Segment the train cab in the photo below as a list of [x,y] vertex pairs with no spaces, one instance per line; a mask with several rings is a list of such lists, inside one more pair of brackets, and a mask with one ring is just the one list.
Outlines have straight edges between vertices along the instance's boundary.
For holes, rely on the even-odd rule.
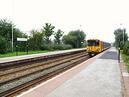
[[107,49],[111,46],[110,43],[104,42],[97,39],[91,39],[87,40],[87,47],[86,48],[89,55],[92,56],[97,54]]
[[103,50],[103,42],[97,39],[89,39],[91,40],[87,40],[87,51],[89,55],[95,55],[99,53]]

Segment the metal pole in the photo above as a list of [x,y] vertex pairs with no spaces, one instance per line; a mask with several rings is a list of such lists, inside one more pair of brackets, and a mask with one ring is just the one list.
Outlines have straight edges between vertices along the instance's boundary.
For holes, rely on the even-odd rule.
[[28,40],[26,43],[27,51],[27,55],[28,53]]
[[12,25],[12,53],[13,51],[13,23]]
[[14,51],[13,48],[13,43],[14,45],[13,41],[14,40],[13,37],[14,39],[13,35],[14,37],[13,33],[14,35],[13,30],[13,20],[14,8],[14,0],[12,0],[12,53]]
[[18,56],[18,41],[16,41],[16,56]]
[[120,46],[118,49],[118,63],[120,63]]

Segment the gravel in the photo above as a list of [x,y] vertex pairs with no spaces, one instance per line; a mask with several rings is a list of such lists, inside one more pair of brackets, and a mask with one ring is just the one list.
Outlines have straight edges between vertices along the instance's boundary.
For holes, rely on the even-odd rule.
[[[57,71],[59,69],[64,68],[68,65],[77,61],[77,60],[81,60],[79,59],[75,60],[73,60],[70,62],[64,63],[60,65],[47,69],[43,70],[31,75],[27,76],[23,78],[17,79],[19,80],[15,80],[13,81],[0,86],[0,93],[4,92],[11,89],[23,84],[27,83],[28,82],[38,78],[45,75],[54,71]],[[82,59],[85,57],[80,58]]]

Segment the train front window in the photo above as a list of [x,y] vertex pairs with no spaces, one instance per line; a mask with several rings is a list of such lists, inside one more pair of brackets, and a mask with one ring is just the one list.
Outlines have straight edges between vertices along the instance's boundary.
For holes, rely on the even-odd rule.
[[89,46],[98,46],[99,44],[99,40],[89,40],[87,41],[88,45]]

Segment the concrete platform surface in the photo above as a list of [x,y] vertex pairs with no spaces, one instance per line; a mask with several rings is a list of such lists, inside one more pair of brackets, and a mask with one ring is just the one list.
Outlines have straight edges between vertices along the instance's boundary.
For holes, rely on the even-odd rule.
[[3,58],[0,58],[0,63],[3,63],[8,62],[21,60],[33,58],[44,56],[52,55],[56,54],[67,53],[75,51],[84,50],[85,50],[85,48],[81,48],[79,49],[72,49],[68,50],[56,51],[44,53],[34,54],[26,55],[16,56]]
[[115,48],[112,48],[107,51],[100,57],[95,61],[89,65],[83,70],[75,76],[72,78],[68,80],[64,83],[58,87],[50,93],[44,97],[122,97],[122,92],[121,75],[120,70],[117,58],[117,50],[116,52]]

